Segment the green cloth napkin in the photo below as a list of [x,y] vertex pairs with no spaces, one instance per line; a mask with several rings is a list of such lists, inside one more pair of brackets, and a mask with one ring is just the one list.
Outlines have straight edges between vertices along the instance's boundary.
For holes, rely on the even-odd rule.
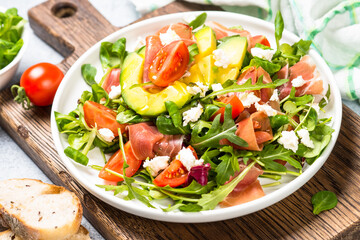
[[[293,32],[304,39],[313,41],[313,46],[325,60],[333,72],[337,83],[343,98],[349,100],[356,100],[360,98],[360,0],[254,0],[186,0],[189,2],[218,5],[227,11],[235,12],[256,17],[273,22],[277,11],[280,10],[283,16],[286,29]],[[156,9],[173,1],[171,0],[132,0],[138,11],[143,14]]]

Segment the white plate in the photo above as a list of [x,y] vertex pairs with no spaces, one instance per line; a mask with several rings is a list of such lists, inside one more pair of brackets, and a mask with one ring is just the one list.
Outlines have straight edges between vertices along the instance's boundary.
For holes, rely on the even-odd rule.
[[[265,189],[267,195],[251,202],[228,208],[217,208],[213,210],[194,213],[174,212],[164,212],[160,209],[152,209],[135,200],[131,201],[126,201],[120,198],[113,196],[113,192],[107,192],[95,186],[95,184],[104,184],[103,180],[97,177],[97,171],[78,164],[66,157],[63,151],[68,145],[64,134],[59,134],[54,117],[54,110],[66,114],[75,109],[82,92],[91,88],[82,80],[81,73],[81,68],[82,64],[89,63],[95,66],[98,71],[97,79],[101,79],[102,71],[99,56],[100,45],[102,41],[108,41],[113,42],[122,37],[127,37],[127,50],[133,50],[137,42],[138,37],[144,37],[157,31],[162,27],[171,23],[182,22],[185,15],[197,15],[202,12],[192,12],[190,13],[180,13],[167,15],[154,18],[131,25],[112,34],[96,44],[80,57],[76,62],[69,70],[59,87],[53,103],[51,121],[52,133],[56,148],[63,162],[73,177],[84,187],[90,192],[105,202],[117,208],[133,214],[152,219],[173,222],[193,223],[198,222],[208,222],[228,219],[241,216],[258,211],[271,205],[283,199],[298,189],[310,179],[320,168],[324,163],[330,154],[334,146],[339,133],[342,116],[342,106],[340,94],[332,74],[329,68],[321,57],[313,50],[310,51],[310,55],[314,60],[325,82],[330,83],[331,89],[331,96],[330,103],[327,107],[327,115],[333,116],[332,126],[335,130],[329,144],[323,153],[316,161],[313,165],[305,167],[302,175],[296,178],[290,176],[282,179],[282,184],[275,187]],[[274,31],[274,25],[259,19],[234,13],[220,12],[207,12],[208,16],[208,20],[214,20],[226,26],[242,25],[245,29],[250,31],[252,35],[262,34],[267,36],[272,46],[275,46]],[[102,158],[97,150],[92,150],[89,154],[90,164],[96,164],[103,165]],[[292,43],[298,41],[298,37],[288,31],[284,31],[283,35],[282,42]],[[267,183],[262,178],[262,183]]]

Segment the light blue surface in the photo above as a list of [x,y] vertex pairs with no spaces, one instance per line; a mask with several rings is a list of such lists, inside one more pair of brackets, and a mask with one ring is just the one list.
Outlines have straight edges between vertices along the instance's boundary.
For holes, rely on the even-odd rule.
[[[12,178],[30,178],[39,179],[45,182],[52,183],[44,174],[20,148],[0,127],[0,167],[1,169],[0,180]],[[129,0],[120,0],[122,1],[110,0],[105,1],[99,0],[89,0],[114,26],[122,26],[132,22],[140,16],[136,12],[134,7]],[[61,61],[62,57],[50,47],[37,37],[31,32],[31,41],[29,47],[26,52],[15,77],[12,80],[9,85],[11,85],[19,82],[20,77],[23,71],[32,65],[39,62],[50,62],[55,64]],[[26,18],[28,9],[44,1],[41,0],[34,0],[30,1],[26,0],[1,0],[0,5],[6,8],[13,7],[18,8],[20,15]],[[91,238],[94,240],[98,240],[103,239],[97,231],[90,225],[86,219],[83,219],[83,225],[89,230]],[[360,114],[360,105],[356,102],[345,101],[344,103],[357,113]]]
[[[15,178],[28,178],[39,179],[48,183],[52,183],[49,179],[32,161],[10,137],[4,130],[0,128],[0,170],[1,168],[0,180]],[[18,83],[22,73],[30,66],[40,62],[48,62],[56,64],[62,61],[63,57],[40,39],[31,31],[30,43],[21,62],[16,74],[9,84],[10,85]],[[124,26],[136,20],[140,16],[136,12],[134,7],[130,1],[126,0],[117,1],[113,0],[101,1],[103,0],[89,0],[114,26]],[[44,1],[42,0],[0,0],[0,6],[5,8],[16,7],[18,10],[20,15],[27,19],[27,11],[32,7]],[[82,223],[89,231],[91,239],[96,240],[102,240],[104,239],[88,221],[84,217]]]

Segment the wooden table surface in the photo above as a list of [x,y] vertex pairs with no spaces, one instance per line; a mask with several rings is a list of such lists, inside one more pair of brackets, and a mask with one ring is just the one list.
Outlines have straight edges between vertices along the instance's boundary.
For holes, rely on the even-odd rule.
[[[47,175],[55,184],[62,185],[75,192],[82,202],[84,209],[84,214],[106,239],[263,239],[360,239],[360,165],[359,161],[360,153],[360,117],[344,105],[343,112],[343,123],[336,146],[326,163],[316,175],[306,184],[292,195],[268,208],[243,217],[212,223],[188,224],[170,223],[155,221],[132,215],[114,208],[94,197],[74,180],[61,161],[54,147],[50,131],[50,108],[35,108],[26,112],[12,100],[11,92],[7,89],[0,92],[0,124],[19,145]],[[95,43],[118,29],[112,25],[102,16],[85,0],[74,0],[65,4],[59,0],[52,0],[39,5],[29,11],[29,20],[34,32],[66,57],[58,66],[65,72],[83,52]],[[324,212],[317,216],[313,216],[310,200],[312,195],[321,190],[328,190],[336,193],[339,200],[338,206],[332,210]],[[192,4],[181,2],[174,2],[145,16],[140,20],[164,14],[194,10],[220,10],[215,7]],[[75,15],[65,18],[54,17],[54,10],[62,7],[77,10]]]

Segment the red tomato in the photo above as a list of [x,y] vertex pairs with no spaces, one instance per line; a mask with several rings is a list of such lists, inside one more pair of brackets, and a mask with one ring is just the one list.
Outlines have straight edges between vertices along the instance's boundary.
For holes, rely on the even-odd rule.
[[113,68],[115,69],[111,69],[110,71],[106,76],[102,84],[102,88],[108,93],[110,93],[112,85],[113,86],[119,86],[120,84],[120,76],[121,70],[117,68]]
[[[236,95],[232,95],[234,96],[224,98],[220,101],[227,104],[231,104],[232,108],[232,118],[235,119],[244,109],[242,103]],[[211,116],[210,120],[213,120],[218,114],[222,114],[221,115],[220,121],[223,122],[224,120],[225,107],[221,107],[216,113]]]
[[188,171],[187,170],[183,165],[180,160],[175,159],[171,162],[169,166],[154,179],[153,183],[159,187],[163,187],[168,185],[171,187],[176,187],[181,185],[185,183],[187,179],[188,175]]
[[162,87],[167,87],[171,83],[181,78],[184,74],[187,68],[189,61],[189,53],[188,49],[183,41],[176,41],[171,43],[160,49],[153,60],[149,68],[148,75],[150,80],[156,85]]
[[192,41],[192,36],[193,36],[191,27],[183,23],[176,23],[164,27],[158,31],[157,35],[159,35],[161,33],[166,33],[168,30],[170,26],[171,28],[171,30],[175,31],[175,32],[187,46],[191,45],[196,42],[193,39]]
[[116,112],[98,103],[91,101],[86,101],[83,107],[85,121],[89,127],[97,127],[97,129],[106,128],[110,129],[114,134],[114,136],[118,136],[118,129],[120,128],[122,133],[123,131],[124,133],[126,125],[125,124],[121,124],[116,121]]
[[26,70],[21,77],[20,82],[20,86],[24,88],[27,96],[34,105],[39,106],[47,106],[52,104],[54,97],[58,87],[64,76],[62,72],[57,66],[50,63],[39,63],[32,66]]
[[[114,153],[102,170],[100,171],[99,176],[101,178],[105,180],[112,181],[123,181],[123,178],[118,177],[106,171],[105,168],[107,168],[118,173],[123,174],[123,166],[124,160],[123,155],[121,149],[118,150],[118,151]],[[132,150],[130,141],[124,145],[124,150],[126,158],[127,164],[130,166],[125,169],[126,176],[129,177],[133,176],[137,171],[140,168],[142,161],[137,159],[134,155]]]
[[258,35],[253,37],[252,38],[252,42],[251,40],[252,47],[255,47],[256,43],[259,43],[266,46],[270,47],[270,44],[266,37],[263,35]]
[[145,58],[144,67],[143,78],[143,82],[145,83],[150,81],[148,74],[149,68],[154,58],[161,48],[162,46],[159,36],[155,35],[151,35],[146,37],[146,41]]

